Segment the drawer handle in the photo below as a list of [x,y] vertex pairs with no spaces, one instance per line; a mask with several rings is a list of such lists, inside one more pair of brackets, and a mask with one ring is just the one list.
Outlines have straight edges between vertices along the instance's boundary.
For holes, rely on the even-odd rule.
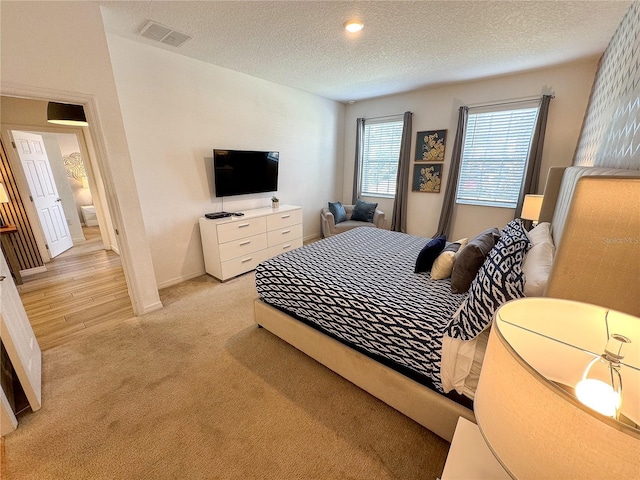
[[287,231],[283,231],[282,234],[287,234],[291,232],[291,230],[285,230]]
[[250,244],[252,242],[250,241],[246,241],[242,242],[238,245],[243,246]]
[[244,223],[246,224],[242,224],[238,225],[238,228],[241,228],[246,227],[250,225],[249,223]]
[[291,216],[289,215],[282,215],[281,218],[284,219],[288,218]]
[[283,248],[283,249],[287,249],[291,247],[291,244],[286,244],[288,245],[284,245]]
[[241,263],[245,263],[252,260],[252,257],[247,257],[249,258],[246,258],[242,260],[241,259]]

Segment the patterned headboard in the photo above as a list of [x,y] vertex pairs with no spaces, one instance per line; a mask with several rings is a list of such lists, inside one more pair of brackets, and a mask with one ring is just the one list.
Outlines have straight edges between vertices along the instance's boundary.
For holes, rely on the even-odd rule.
[[[640,317],[640,172],[636,171],[581,167],[569,167],[564,170],[561,183],[553,180],[550,188],[559,183],[560,187],[556,196],[550,192],[549,201],[556,197],[552,222],[552,231],[557,248],[545,296],[570,299],[599,305]],[[547,202],[547,190],[543,202]]]

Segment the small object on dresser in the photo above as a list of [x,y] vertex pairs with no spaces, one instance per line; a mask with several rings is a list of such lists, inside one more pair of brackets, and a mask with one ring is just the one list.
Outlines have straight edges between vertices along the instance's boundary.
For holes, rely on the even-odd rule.
[[277,209],[279,206],[279,200],[276,196],[272,196],[271,200],[272,204],[272,208]]
[[205,217],[209,219],[217,219],[229,217],[233,215],[232,213],[222,211],[224,212],[217,212],[209,213],[205,214]]

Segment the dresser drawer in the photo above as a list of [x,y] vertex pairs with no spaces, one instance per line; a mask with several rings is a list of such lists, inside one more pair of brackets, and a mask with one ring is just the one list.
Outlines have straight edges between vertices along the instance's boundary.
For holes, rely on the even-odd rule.
[[292,210],[275,213],[271,215],[267,216],[267,230],[269,231],[282,229],[282,228],[302,223],[302,212],[300,208],[296,210]]
[[268,252],[267,258],[270,258],[282,253],[298,248],[303,246],[303,241],[300,237],[289,242],[284,243],[271,247],[267,248],[267,254]]
[[258,235],[243,238],[229,242],[220,245],[219,249],[220,255],[220,260],[224,262],[228,260],[255,252],[267,248],[267,234],[263,233]]
[[268,249],[263,250],[247,254],[221,263],[222,277],[223,279],[227,279],[255,269],[259,263],[269,258]]
[[264,217],[260,217],[258,218],[244,219],[240,218],[232,222],[217,225],[218,241],[221,244],[232,241],[266,232],[266,222]]
[[285,227],[278,230],[272,231],[267,232],[268,245],[269,247],[288,242],[298,239],[302,237],[302,225],[300,224],[291,226]]
[[266,252],[268,253],[267,258],[275,257],[275,256],[288,251],[293,250],[302,246],[302,238],[298,238],[289,242],[283,243],[274,247],[269,247]]

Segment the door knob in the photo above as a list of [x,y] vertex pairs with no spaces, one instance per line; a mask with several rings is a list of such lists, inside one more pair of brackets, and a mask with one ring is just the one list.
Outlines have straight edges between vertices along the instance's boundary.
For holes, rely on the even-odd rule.
[[7,277],[3,275],[1,276],[0,277],[0,282],[4,280],[4,279]]
[[57,197],[56,202],[61,202],[61,200],[62,199],[58,198]]

